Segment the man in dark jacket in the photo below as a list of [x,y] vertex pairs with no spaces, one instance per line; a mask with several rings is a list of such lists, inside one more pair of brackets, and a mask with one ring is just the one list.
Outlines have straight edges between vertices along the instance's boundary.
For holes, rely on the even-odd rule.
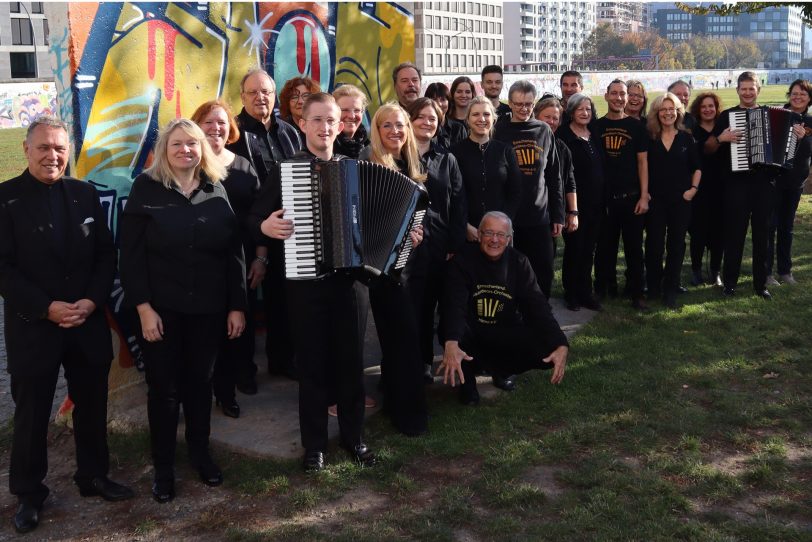
[[[283,160],[290,158],[302,148],[297,129],[272,114],[275,101],[275,83],[268,73],[261,69],[252,69],[244,76],[240,86],[243,108],[236,118],[240,131],[240,139],[227,147],[237,154],[246,158],[252,163],[262,184],[266,183],[273,167]],[[262,243],[269,242],[268,265],[262,289],[266,318],[266,341],[265,346],[269,373],[294,377],[294,355],[289,324],[286,316],[287,308],[284,292],[284,275],[281,243],[265,239]],[[255,379],[237,382],[237,388],[244,393],[251,394],[257,393]]]
[[13,522],[18,532],[27,532],[37,528],[40,510],[50,491],[43,483],[47,470],[46,436],[59,370],[62,364],[74,406],[73,417],[77,468],[74,479],[82,496],[99,496],[111,502],[132,497],[132,490],[108,480],[109,459],[106,437],[108,375],[113,353],[104,307],[112,289],[116,266],[115,251],[106,216],[93,185],[64,176],[69,154],[69,143],[66,124],[53,117],[41,117],[30,125],[23,145],[29,166],[23,174],[0,184],[0,292],[5,304],[5,338],[15,411],[9,482],[10,491],[20,500]]
[[539,287],[527,258],[509,246],[513,231],[510,219],[504,213],[493,211],[485,214],[479,226],[479,246],[469,245],[452,259],[447,279],[444,312],[446,324],[443,361],[437,371],[444,374],[444,380],[454,386],[458,377],[460,381],[460,399],[463,404],[476,405],[479,401],[475,378],[476,364],[494,374],[504,376],[534,369],[553,369],[551,382],[558,385],[563,379],[568,353],[568,342],[551,312],[551,308]]

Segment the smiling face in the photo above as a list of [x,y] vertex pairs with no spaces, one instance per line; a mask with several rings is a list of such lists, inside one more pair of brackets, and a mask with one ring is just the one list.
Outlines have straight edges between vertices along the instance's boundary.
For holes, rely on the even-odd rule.
[[337,104],[341,111],[341,121],[344,123],[343,134],[349,137],[353,136],[363,121],[363,116],[365,111],[362,98],[351,96],[343,96],[337,100]]
[[669,128],[674,126],[677,118],[677,110],[673,101],[669,99],[663,100],[660,108],[658,111],[658,118],[660,123],[663,128]]
[[228,116],[224,109],[220,107],[214,107],[200,123],[200,126],[206,136],[206,138],[215,154],[219,154],[225,146],[229,136],[230,129]]
[[716,105],[714,99],[710,97],[705,97],[700,104],[700,120],[707,122],[714,122],[716,118],[716,112],[717,114]]
[[560,125],[560,112],[558,108],[553,106],[554,107],[547,107],[541,110],[538,114],[536,118],[541,121],[549,125],[554,133]]
[[177,172],[185,171],[196,168],[200,164],[202,154],[201,143],[196,137],[186,132],[182,127],[178,126],[171,131],[167,139],[167,159],[171,169]]
[[635,117],[639,117],[642,111],[644,104],[645,96],[642,88],[638,86],[634,85],[627,88],[627,104],[624,111],[629,115]]
[[445,97],[440,97],[438,96],[435,100],[435,101],[439,106],[444,115],[446,115],[448,111],[449,103],[447,98]]
[[273,84],[269,77],[262,73],[255,73],[245,80],[241,94],[242,103],[247,113],[252,117],[261,122],[265,122],[270,118],[275,102],[275,94]]
[[386,151],[396,157],[400,157],[402,148],[405,145],[407,136],[405,128],[408,121],[400,111],[395,111],[390,114],[382,118],[378,127],[382,144]]
[[744,108],[751,108],[756,106],[759,90],[757,83],[755,81],[745,80],[739,83],[736,90],[740,101],[740,106]]
[[416,100],[419,96],[421,82],[419,74],[414,68],[407,67],[400,70],[396,76],[395,89],[399,102],[405,106]]
[[480,242],[479,240],[480,249],[487,258],[493,261],[499,260],[505,251],[511,238],[509,226],[506,221],[497,217],[488,217],[482,221],[480,228]]
[[334,103],[315,102],[310,104],[306,113],[306,118],[300,118],[298,122],[301,129],[305,135],[306,144],[309,150],[317,156],[332,152],[333,144],[337,135],[343,130],[343,125],[340,120],[341,111]]
[[492,128],[494,120],[490,108],[485,104],[473,104],[469,110],[467,120],[471,133],[477,136],[489,136]]
[[628,97],[626,85],[623,83],[612,83],[605,94],[605,98],[610,112],[617,114],[622,114],[628,102]]
[[578,76],[564,76],[561,81],[560,86],[562,94],[562,102],[566,103],[570,96],[582,91],[582,88],[578,81]]
[[464,111],[466,110],[473,96],[473,90],[470,84],[464,82],[459,84],[456,88],[452,98],[457,109]]
[[481,85],[485,96],[490,99],[498,99],[503,87],[503,76],[498,73],[487,73],[482,80]]
[[289,100],[289,105],[292,118],[296,123],[302,116],[303,107],[304,103],[311,93],[307,86],[301,84],[296,86]]
[[28,162],[28,169],[30,174],[39,181],[51,185],[63,176],[68,162],[69,150],[69,143],[66,131],[62,128],[43,125],[38,125],[23,143],[24,152]]
[[592,119],[592,104],[587,98],[580,103],[573,113],[573,120],[579,127],[587,127]]
[[794,85],[790,91],[790,98],[789,102],[792,110],[796,112],[805,113],[810,105],[810,95],[799,85]]
[[426,143],[432,139],[436,133],[438,125],[438,118],[434,107],[428,105],[419,111],[416,117],[411,121],[414,134],[416,139],[422,143]]

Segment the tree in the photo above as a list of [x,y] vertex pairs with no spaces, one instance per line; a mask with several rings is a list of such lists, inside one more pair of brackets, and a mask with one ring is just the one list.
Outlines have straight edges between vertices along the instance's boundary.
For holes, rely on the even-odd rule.
[[804,24],[808,26],[812,26],[812,4],[805,2],[741,2],[736,4],[722,3],[712,3],[705,6],[695,6],[680,2],[674,4],[683,11],[690,13],[701,15],[706,15],[709,13],[717,14],[722,16],[755,13],[761,12],[764,8],[775,7],[793,6],[800,8]]
[[694,36],[688,42],[693,52],[695,60],[695,67],[699,69],[708,69],[725,67],[726,53],[724,46],[717,40],[710,39],[703,36]]
[[616,33],[610,23],[600,23],[593,31],[584,43],[584,47],[585,55],[592,59],[633,56],[637,52],[630,49],[624,42],[622,37]]
[[692,69],[696,67],[695,56],[691,47],[688,42],[683,42],[676,47],[673,52],[674,59],[679,65],[680,69]]
[[757,43],[753,40],[745,38],[736,38],[732,40],[725,40],[727,47],[727,52],[729,60],[729,68],[736,68],[741,67],[750,68],[755,67],[763,60],[764,56]]

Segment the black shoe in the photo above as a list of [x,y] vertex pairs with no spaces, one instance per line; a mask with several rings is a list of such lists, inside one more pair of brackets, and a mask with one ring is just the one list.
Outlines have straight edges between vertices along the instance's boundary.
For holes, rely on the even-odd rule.
[[203,483],[211,487],[220,486],[223,482],[223,476],[219,467],[210,459],[209,460],[199,464],[196,467],[200,478]]
[[221,407],[223,414],[228,417],[236,418],[240,417],[241,410],[239,405],[234,398],[230,398],[232,399],[224,400],[216,399],[216,405]]
[[114,482],[105,477],[97,477],[88,482],[77,483],[81,497],[101,496],[104,500],[113,502],[125,500],[134,497],[134,493],[132,489],[123,485]]
[[685,287],[681,285],[678,285],[676,291],[676,293],[681,294],[687,293],[688,291],[689,290]]
[[153,499],[157,502],[163,504],[172,501],[175,497],[174,478],[166,478],[158,479],[156,478],[153,483],[152,490]]
[[648,311],[649,307],[642,298],[637,298],[632,301],[631,306],[635,309],[641,311]]
[[494,375],[492,378],[492,382],[494,386],[505,391],[510,392],[516,390],[515,375],[512,375],[505,377]]
[[772,296],[770,292],[766,289],[762,289],[764,290],[756,290],[756,295],[767,301],[771,301],[772,300]]
[[575,312],[580,311],[581,305],[576,300],[569,298],[571,299],[565,299],[566,306],[568,310],[573,311]]
[[303,467],[305,472],[317,472],[324,469],[324,452],[309,450],[311,451],[306,451],[303,460]]
[[702,274],[701,270],[693,270],[692,273],[690,284],[695,287],[700,285],[704,283],[703,282]]
[[583,308],[594,311],[602,311],[603,307],[599,301],[593,297],[587,297],[589,298],[582,299],[580,303]]
[[15,530],[19,533],[26,533],[34,530],[38,526],[40,507],[27,503],[21,502],[18,507],[13,519]]
[[[258,392],[258,387],[255,379],[252,379],[236,383],[236,389],[242,393],[246,395],[256,395]],[[235,418],[239,416],[239,411],[237,415],[232,417],[236,417]],[[238,412],[240,407],[237,407]]]
[[735,296],[735,292],[736,293],[734,288],[725,286],[723,289],[723,295],[727,297],[731,297]]
[[676,293],[670,292],[663,295],[663,304],[667,307],[671,309],[677,309],[677,304]]
[[434,376],[432,372],[433,365],[429,364],[424,364],[423,379],[425,384],[434,384]]
[[361,443],[354,446],[343,446],[349,453],[352,459],[356,461],[361,467],[371,467],[377,463],[377,457],[367,445],[363,443]]
[[459,399],[460,403],[465,406],[478,406],[480,402],[480,396],[475,386],[470,388],[464,385],[460,386],[460,392]]

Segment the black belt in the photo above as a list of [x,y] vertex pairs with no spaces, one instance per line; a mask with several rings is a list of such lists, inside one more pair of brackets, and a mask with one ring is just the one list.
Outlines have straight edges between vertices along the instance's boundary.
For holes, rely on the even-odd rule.
[[627,193],[612,195],[611,198],[613,200],[617,200],[631,198],[638,198],[639,200],[640,192],[629,192],[631,193]]

